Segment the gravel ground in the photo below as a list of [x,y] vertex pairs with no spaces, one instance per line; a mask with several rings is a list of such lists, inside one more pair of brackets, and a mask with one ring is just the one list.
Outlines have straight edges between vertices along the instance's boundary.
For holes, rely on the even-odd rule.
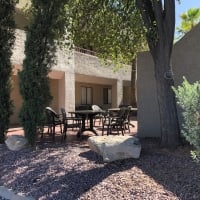
[[180,147],[174,151],[170,151],[158,148],[157,142],[153,140],[144,140],[142,143],[142,150],[140,159],[130,159],[108,163],[103,163],[101,157],[89,149],[85,141],[81,141],[77,143],[66,144],[54,143],[46,143],[38,145],[37,150],[26,149],[18,152],[9,151],[5,145],[0,145],[0,186],[4,186],[16,192],[30,196],[38,200],[91,200],[155,200],[200,200],[200,168],[190,157],[188,146]]

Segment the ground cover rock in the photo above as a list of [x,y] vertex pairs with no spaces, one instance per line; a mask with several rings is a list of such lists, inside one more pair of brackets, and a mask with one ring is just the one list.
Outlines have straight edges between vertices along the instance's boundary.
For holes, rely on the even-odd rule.
[[5,141],[6,144],[9,150],[16,151],[20,150],[26,147],[28,143],[27,139],[23,136],[19,135],[11,135],[13,136],[9,136]]
[[88,139],[88,144],[91,150],[97,153],[103,157],[103,161],[106,162],[111,162],[117,160],[125,159],[130,158],[139,158],[141,150],[141,146],[140,142],[138,138],[133,136],[116,136],[110,135],[108,136],[93,136],[89,138]]

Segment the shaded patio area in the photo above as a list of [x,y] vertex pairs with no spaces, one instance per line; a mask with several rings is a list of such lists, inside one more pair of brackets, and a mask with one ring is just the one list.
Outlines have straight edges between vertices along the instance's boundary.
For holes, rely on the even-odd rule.
[[[82,138],[77,138],[77,129],[71,129],[67,130],[67,136],[66,143],[69,143],[78,142],[81,140],[86,141],[88,137],[93,136],[94,136],[94,133],[89,131],[85,131],[81,137]],[[7,136],[14,135],[24,135],[24,131],[22,127],[17,125],[15,126],[13,125],[8,131]],[[133,116],[132,115],[130,123],[135,126],[130,126],[130,133],[128,133],[128,129],[125,134],[126,135],[136,135],[137,133],[137,127],[138,123],[137,121],[137,117]],[[52,136],[47,134],[48,130],[47,127],[45,127],[44,132],[44,136],[43,140],[40,139],[40,135],[38,135],[37,143],[38,142],[53,142],[52,140]],[[96,121],[95,125],[95,129],[98,135],[101,136],[102,134],[102,124],[97,121]],[[61,137],[60,128],[56,126],[55,142],[61,142]],[[114,131],[112,134],[117,136],[117,132]],[[87,127],[88,126],[90,125],[86,123]],[[106,132],[104,132],[104,135],[106,135]]]

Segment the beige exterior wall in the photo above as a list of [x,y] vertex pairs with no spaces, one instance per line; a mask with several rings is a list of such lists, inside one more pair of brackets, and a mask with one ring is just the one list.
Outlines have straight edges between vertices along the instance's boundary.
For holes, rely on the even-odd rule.
[[76,105],[80,105],[81,103],[81,87],[91,87],[92,89],[93,97],[93,101],[92,103],[100,106],[104,109],[107,109],[111,107],[111,104],[104,104],[103,101],[103,88],[110,88],[113,86],[105,85],[100,85],[96,84],[84,83],[76,82],[75,87],[75,103]]
[[58,112],[59,110],[59,81],[55,79],[51,79],[50,82],[50,91],[53,98],[51,103],[50,105],[54,110]]
[[[10,120],[11,124],[18,124],[20,120],[19,119],[19,114],[22,104],[22,98],[20,94],[19,87],[19,83],[18,76],[14,75],[12,77],[12,85],[11,98],[13,101],[14,107],[13,111],[13,115],[12,115]],[[50,82],[50,91],[53,97],[53,100],[50,106],[57,111],[58,111],[60,107],[59,106],[59,95],[58,93],[59,85],[58,83],[59,81],[55,79],[51,79]]]
[[[97,57],[85,54],[78,52],[72,52],[67,54],[64,51],[58,50],[57,55],[57,61],[56,65],[52,67],[52,72],[49,73],[50,81],[50,90],[53,97],[53,100],[50,106],[58,112],[60,112],[60,108],[63,107],[68,111],[72,111],[75,109],[75,105],[81,103],[80,93],[80,89],[81,85],[87,86],[88,85],[93,88],[93,103],[101,106],[106,109],[111,107],[115,107],[123,103],[123,97],[129,98],[129,95],[124,95],[123,90],[124,81],[130,81],[131,76],[130,71],[130,66],[126,66],[126,68],[123,68],[116,72],[114,72],[112,67],[108,67],[102,66]],[[18,116],[22,101],[18,89],[18,83],[17,72],[22,69],[22,64],[25,57],[24,52],[24,42],[26,38],[25,31],[17,29],[16,32],[16,39],[12,57],[11,60],[14,67],[13,72],[15,76],[14,79],[14,89],[12,93],[12,97],[14,101],[14,105],[15,107],[13,116],[11,118],[11,123],[19,123]],[[112,105],[103,105],[103,87],[108,87],[112,89]]]
[[[156,89],[154,74],[154,67],[151,55],[147,52],[138,54],[137,81],[137,87],[138,109],[138,135],[142,137],[160,137],[160,121],[158,107]],[[184,76],[191,82],[200,80],[200,41],[199,37],[200,33],[200,24],[199,24],[188,33],[179,41],[175,45],[173,51],[172,60],[172,64],[174,75],[175,86],[179,85],[183,81],[182,77]]]
[[175,84],[177,85],[183,82],[183,78],[181,77],[185,76],[188,80],[188,81],[192,82],[200,80],[200,23],[189,32],[178,42],[176,44],[174,47],[172,63],[174,73],[175,77]]
[[153,62],[151,56],[148,51],[144,53],[138,55],[137,81],[137,99],[138,111],[137,115],[138,123],[138,132],[139,136],[144,137],[159,137],[160,135],[160,122],[158,112],[158,107],[156,93],[156,88],[154,74],[154,67]]
[[119,104],[123,104],[123,85],[124,81],[130,81],[131,79],[131,66],[125,66],[118,70],[118,71],[114,72],[114,66],[105,66],[101,63],[100,63],[98,58],[94,56],[88,55],[78,52],[74,52],[75,72],[75,77],[76,82],[79,82],[91,84],[104,85],[111,87],[112,91],[112,99],[113,101],[111,107],[115,107],[121,105]]
[[128,105],[132,104],[131,103],[130,100],[131,102],[131,87],[129,86],[123,86],[123,104]]
[[[51,106],[58,112],[60,112],[60,108],[63,107],[67,109],[67,110],[75,108],[74,107],[74,91],[75,85],[73,88],[74,82],[74,69],[73,54],[70,55],[70,57],[68,56],[63,52],[59,50],[57,54],[57,65],[53,67],[53,71],[49,73],[50,81],[50,90],[53,97],[53,102],[52,100]],[[18,115],[22,104],[22,100],[19,91],[19,86],[18,81],[17,72],[21,70],[22,68],[23,59],[25,58],[24,51],[24,43],[26,36],[24,31],[22,30],[16,29],[16,37],[15,44],[12,57],[11,60],[14,68],[13,69],[13,90],[11,94],[11,96],[14,102],[14,113],[11,117],[11,124],[19,123]]]
[[131,105],[131,95],[133,95],[131,92],[131,81],[123,81],[123,104],[126,105]]
[[12,84],[11,99],[13,100],[14,106],[13,111],[13,115],[11,117],[10,122],[11,124],[15,124],[19,123],[19,112],[22,105],[22,100],[19,90],[19,83],[18,76],[14,75],[13,77],[12,75]]
[[[53,97],[53,100],[50,106],[58,112],[60,112],[61,107],[65,108],[67,111],[71,111],[75,109],[75,105],[81,103],[80,91],[81,85],[87,86],[91,86],[93,89],[93,103],[101,106],[106,109],[110,107],[115,107],[124,102],[128,102],[130,100],[127,100],[130,96],[127,91],[128,91],[127,87],[124,87],[123,88],[124,81],[130,81],[131,77],[131,70],[129,65],[123,68],[114,73],[113,66],[106,67],[100,63],[97,57],[85,54],[78,52],[69,52],[58,50],[57,55],[57,63],[52,69],[49,75],[50,79],[50,90]],[[24,43],[26,39],[25,31],[23,31],[24,27],[28,24],[28,20],[25,17],[21,10],[27,2],[26,0],[20,0],[16,7],[16,12],[15,19],[17,28],[15,32],[16,38],[12,56],[11,60],[13,65],[13,89],[11,95],[14,102],[14,113],[11,117],[11,124],[19,123],[18,115],[22,104],[22,99],[19,92],[19,86],[17,72],[21,70],[23,61],[25,57],[24,52]],[[104,86],[112,89],[112,105],[103,105],[103,90]],[[125,88],[126,92],[122,92],[124,88]]]

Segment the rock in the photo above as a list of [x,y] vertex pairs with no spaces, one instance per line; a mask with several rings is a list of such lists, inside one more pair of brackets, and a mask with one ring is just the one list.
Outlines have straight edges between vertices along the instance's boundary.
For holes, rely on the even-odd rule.
[[16,151],[20,150],[26,147],[28,143],[27,139],[23,136],[19,135],[11,135],[13,136],[9,136],[5,141],[6,144],[9,150]]
[[116,136],[111,135],[107,136],[93,136],[89,138],[88,139],[88,144],[91,150],[97,153],[103,157],[103,161],[106,162],[111,162],[117,160],[131,158],[139,158],[141,150],[141,146],[140,142],[138,138],[133,136]]

